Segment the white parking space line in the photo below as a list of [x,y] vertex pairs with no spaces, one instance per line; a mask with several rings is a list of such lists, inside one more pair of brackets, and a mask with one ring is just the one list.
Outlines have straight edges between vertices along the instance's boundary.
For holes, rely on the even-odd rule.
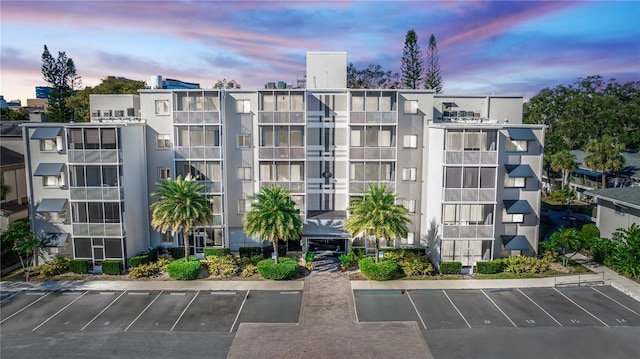
[[38,329],[50,320],[77,301],[81,298],[86,294],[89,292],[87,291],[86,291],[83,293],[71,302],[52,315],[43,322],[34,328],[33,327],[32,331],[36,331]]
[[515,327],[517,327],[517,326],[504,312],[481,288],[481,291],[491,302],[505,317],[507,319],[508,319],[511,324]]
[[198,290],[192,299],[187,305],[180,315],[177,319],[173,326],[171,327],[170,332],[172,332],[175,327],[188,309],[189,307],[193,302],[196,298],[200,292]]
[[20,313],[44,298],[44,297],[48,296],[51,292],[47,292],[47,293],[43,295],[39,298],[13,314],[8,317],[3,319],[0,323],[1,324],[7,320]]
[[640,316],[640,314],[623,304],[611,297],[597,289],[593,287],[590,288],[596,291],[610,300],[614,302],[633,313],[639,316]]
[[159,297],[163,292],[164,291],[160,291],[160,292],[139,314],[124,330],[125,333],[145,312]]
[[549,313],[543,308],[534,301],[518,288],[515,289],[519,292],[526,298],[535,305],[547,315],[561,327],[563,327],[564,326]]
[[[83,330],[87,327],[104,312],[112,305],[121,297],[125,294],[126,291],[123,291],[120,295],[116,297],[113,301],[104,308],[87,323],[79,330],[81,331],[85,331]],[[104,294],[108,294],[108,292],[106,293],[101,292],[100,294],[102,295]],[[113,292],[110,293],[113,294]]]
[[237,321],[238,320],[244,305],[249,294],[250,290],[248,290],[239,309],[237,314],[231,327],[230,332],[231,333]]
[[413,306],[422,324],[424,329],[426,330],[427,328],[425,323],[423,320],[423,319],[418,311],[418,310],[416,306],[409,293],[409,291],[406,291],[407,295]]
[[459,309],[458,309],[450,298],[447,294],[445,290],[442,290],[442,291],[449,301],[454,308],[465,322],[470,329],[471,327],[469,323],[466,319],[462,314]]
[[351,292],[353,304],[354,313],[355,317],[356,323],[359,323],[359,320],[357,312],[355,297],[354,292],[352,289]]
[[606,327],[609,327],[609,325],[608,325],[593,314],[588,311],[588,310],[581,306],[579,304],[572,300],[567,296],[563,293],[558,290],[559,289],[553,288],[554,290],[560,294],[565,298],[581,309],[588,314],[597,320],[601,323]]

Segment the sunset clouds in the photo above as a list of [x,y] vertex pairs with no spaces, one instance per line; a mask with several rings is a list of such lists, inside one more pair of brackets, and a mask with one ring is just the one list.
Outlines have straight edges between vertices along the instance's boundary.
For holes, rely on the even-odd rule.
[[0,4],[0,93],[7,99],[34,97],[34,86],[45,85],[40,74],[40,57],[45,43],[53,53],[64,51],[74,60],[84,85],[93,86],[106,76],[113,75],[147,81],[150,76],[158,74],[210,86],[218,79],[233,78],[248,89],[262,87],[268,80],[294,82],[305,70],[305,52],[311,50],[347,51],[349,61],[359,66],[377,62],[386,69],[399,71],[404,37],[408,29],[416,29],[422,49],[426,48],[429,35],[433,33],[437,38],[446,93],[484,93],[534,95],[543,88],[570,82],[574,79],[597,74],[623,82],[640,79],[640,2],[506,1],[296,1],[113,1],[21,1],[3,0]]

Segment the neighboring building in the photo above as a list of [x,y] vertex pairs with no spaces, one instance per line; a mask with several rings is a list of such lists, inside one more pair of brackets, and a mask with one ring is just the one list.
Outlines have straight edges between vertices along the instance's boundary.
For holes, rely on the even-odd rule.
[[3,184],[9,186],[9,191],[2,197],[0,197],[0,229],[5,230],[8,224],[16,220],[28,217],[28,211],[27,188],[25,172],[24,155],[24,144],[22,141],[22,131],[20,127],[22,122],[0,122],[0,179]]
[[34,112],[38,110],[41,111],[46,111],[48,108],[48,99],[37,98],[35,99],[27,99],[27,107],[29,112]]
[[17,99],[15,100],[7,101],[6,104],[7,106],[5,107],[14,108],[18,108],[22,106],[22,104],[21,100]]
[[50,93],[53,89],[52,87],[44,86],[37,86],[36,85],[35,90],[36,99],[48,99]]
[[0,95],[0,108],[4,108],[8,107],[8,105],[5,99],[4,100],[4,96]]
[[200,84],[196,83],[191,83],[179,80],[167,78],[163,78],[160,74],[155,76],[151,76],[149,84],[150,89],[200,89]]
[[585,192],[585,194],[594,197],[597,202],[597,215],[596,224],[600,231],[601,238],[611,238],[614,233],[619,229],[628,229],[633,223],[640,224],[640,187],[619,187],[617,188],[611,188],[592,190]]
[[[590,154],[579,150],[574,150],[570,152],[575,155],[578,168],[571,173],[569,177],[569,186],[576,192],[578,200],[584,198],[583,192],[597,189],[602,189],[602,172],[598,171],[593,171],[584,165],[584,159]],[[625,166],[618,172],[607,174],[607,188],[614,187],[640,187],[640,153],[636,152],[622,152],[621,154],[625,160]]]
[[[109,200],[121,203],[118,220],[124,230],[113,235],[123,241],[123,259],[151,246],[183,246],[180,236],[162,235],[150,227],[149,194],[156,190],[156,182],[190,174],[206,186],[205,194],[211,199],[213,216],[211,222],[192,231],[190,242],[193,252],[201,256],[205,247],[227,247],[234,251],[245,246],[263,246],[258,239],[247,237],[242,230],[244,217],[251,205],[249,197],[268,184],[288,187],[304,221],[302,240],[288,242],[288,251],[345,251],[352,247],[373,251],[372,243],[365,238],[351,239],[342,229],[349,201],[372,183],[385,183],[398,194],[412,221],[408,236],[389,244],[395,247],[428,246],[433,262],[460,261],[466,266],[510,254],[537,254],[544,125],[522,125],[522,97],[500,96],[438,96],[431,90],[346,89],[346,53],[312,52],[307,54],[307,89],[141,90],[139,95],[91,95],[92,124],[48,125],[60,140],[63,148],[56,154],[40,154],[38,141],[52,140],[53,132],[42,138],[27,127],[24,134],[31,139],[28,160],[32,173],[44,163],[56,165],[51,176],[70,174],[70,181],[50,190],[33,183],[32,205],[37,208],[43,199],[57,199],[55,210],[63,211],[63,198],[70,203],[69,225],[55,227],[62,233],[69,233],[74,255],[104,247],[86,244],[89,239],[114,238],[103,232],[87,233],[97,227],[75,213],[86,205],[90,219],[96,196],[107,183],[72,182],[80,169],[89,176],[89,167],[96,166],[96,136],[84,133],[91,141],[91,149],[72,146],[71,131],[116,128],[118,137],[133,132],[126,140],[116,140],[119,157],[107,165],[118,167],[120,196]],[[106,254],[91,257],[96,266]],[[135,223],[127,216],[136,211]],[[133,226],[139,232],[129,233]]]

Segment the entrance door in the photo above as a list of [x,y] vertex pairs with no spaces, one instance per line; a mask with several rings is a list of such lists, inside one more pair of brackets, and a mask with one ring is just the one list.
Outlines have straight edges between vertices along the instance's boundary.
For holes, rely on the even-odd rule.
[[191,250],[192,248],[193,253],[203,253],[205,244],[206,236],[207,235],[203,232],[195,232],[193,238],[192,245]]

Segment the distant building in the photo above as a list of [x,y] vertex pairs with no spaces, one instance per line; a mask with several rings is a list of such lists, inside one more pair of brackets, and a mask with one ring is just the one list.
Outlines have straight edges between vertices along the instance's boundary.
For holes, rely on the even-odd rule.
[[[578,166],[569,176],[569,186],[576,192],[578,199],[582,199],[584,194],[589,195],[586,191],[597,189],[602,189],[602,172],[589,169],[585,164],[584,160],[590,153],[578,150],[572,150],[571,153],[575,155]],[[622,152],[621,154],[625,160],[625,165],[620,171],[613,173],[607,173],[607,188],[618,187],[640,187],[640,153],[634,152]]]
[[17,220],[28,216],[28,207],[27,184],[25,175],[24,152],[24,145],[22,139],[22,130],[20,126],[21,122],[12,122],[0,122],[0,165],[0,177],[3,184],[9,186],[9,191],[0,198],[0,230],[6,229],[8,224]]
[[5,101],[4,96],[0,95],[0,108],[4,108],[8,107],[6,100]]
[[6,102],[7,106],[5,107],[14,108],[21,107],[22,105],[21,100],[17,99],[15,100],[8,101]]
[[640,223],[640,187],[621,187],[617,188],[611,188],[591,190],[584,193],[593,197],[597,200],[597,215],[596,224],[599,228],[601,237],[606,238],[611,238],[614,233],[619,229],[624,229],[628,228],[634,223]]
[[[39,109],[46,111],[48,107],[48,99],[38,98],[34,99],[27,99],[27,107],[34,110]],[[28,111],[31,112],[33,111]]]
[[149,88],[152,89],[199,89],[201,84],[195,83],[191,83],[179,80],[167,78],[163,78],[160,74],[155,76],[151,76],[149,83]]
[[48,99],[49,97],[50,92],[53,90],[51,87],[45,86],[37,86],[36,85],[35,90],[36,99]]

